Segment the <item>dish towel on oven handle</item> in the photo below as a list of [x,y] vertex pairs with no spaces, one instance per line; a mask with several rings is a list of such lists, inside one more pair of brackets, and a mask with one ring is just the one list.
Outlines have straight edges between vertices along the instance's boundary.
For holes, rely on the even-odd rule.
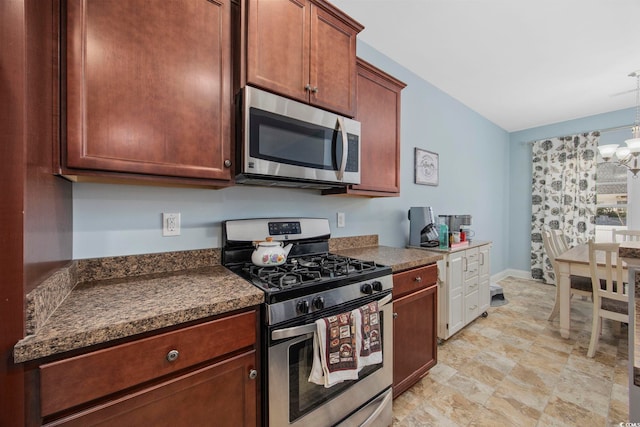
[[358,348],[356,337],[359,328],[356,322],[356,310],[316,320],[316,331],[314,335],[314,354],[312,368],[308,381],[324,386],[328,388],[345,380],[357,380],[359,371],[357,354]]
[[356,319],[356,323],[359,324],[359,333],[357,334],[358,350],[358,366],[359,370],[366,366],[382,363],[383,359],[382,354],[382,349],[380,325],[380,315],[377,301],[374,301],[355,310],[354,310],[359,319]]
[[366,366],[383,362],[378,305],[375,301],[352,311],[316,320],[316,332],[314,336],[314,356],[309,381],[326,387],[330,387],[345,380],[357,380],[359,371]]

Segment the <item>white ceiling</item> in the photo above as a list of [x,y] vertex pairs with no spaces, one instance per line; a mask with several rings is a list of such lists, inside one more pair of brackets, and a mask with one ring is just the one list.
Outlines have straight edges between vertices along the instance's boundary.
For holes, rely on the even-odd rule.
[[[640,0],[338,0],[331,0],[335,5],[365,26],[360,39],[504,129],[510,132],[635,106],[636,79],[627,74],[640,69]],[[633,123],[634,115],[630,113],[629,123]],[[621,91],[627,94],[613,96]]]

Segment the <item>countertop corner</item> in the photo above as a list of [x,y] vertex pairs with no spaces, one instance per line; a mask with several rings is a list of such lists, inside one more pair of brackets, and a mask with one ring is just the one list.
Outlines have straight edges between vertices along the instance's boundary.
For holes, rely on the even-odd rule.
[[435,263],[443,258],[443,254],[427,250],[407,248],[398,248],[386,246],[367,246],[341,250],[337,251],[337,254],[363,260],[376,262],[377,264],[391,266],[393,273],[395,273]]

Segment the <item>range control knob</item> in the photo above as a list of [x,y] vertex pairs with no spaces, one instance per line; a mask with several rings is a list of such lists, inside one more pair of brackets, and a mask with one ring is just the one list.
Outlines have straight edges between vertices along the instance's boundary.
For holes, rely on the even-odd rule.
[[298,313],[301,314],[305,314],[309,312],[309,304],[308,300],[301,300],[297,302],[296,307]]
[[325,306],[325,302],[323,297],[317,297],[312,300],[312,304],[313,306],[316,310],[320,310],[324,308]]
[[371,284],[370,283],[366,283],[361,286],[361,292],[365,294],[371,295],[373,292],[373,288]]
[[375,281],[371,283],[374,291],[379,292],[383,290],[383,286],[381,282],[379,281]]

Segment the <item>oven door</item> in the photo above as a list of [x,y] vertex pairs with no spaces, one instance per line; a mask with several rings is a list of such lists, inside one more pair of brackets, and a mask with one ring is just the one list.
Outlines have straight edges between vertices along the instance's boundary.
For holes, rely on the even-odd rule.
[[[359,371],[359,380],[345,381],[328,388],[308,381],[312,366],[315,323],[271,331],[272,343],[268,350],[268,410],[269,426],[320,426],[335,425],[363,406],[369,406],[358,413],[370,413],[369,418],[374,418],[380,414],[389,415],[391,410],[383,410],[375,405],[390,408],[391,398],[375,399],[375,404],[366,405],[392,385],[393,327],[391,293],[379,300],[381,319],[383,363],[368,366]],[[352,307],[345,306],[344,311],[352,310],[365,303],[354,303]],[[367,425],[376,425],[375,420],[371,420]],[[388,424],[392,423],[389,417]]]

